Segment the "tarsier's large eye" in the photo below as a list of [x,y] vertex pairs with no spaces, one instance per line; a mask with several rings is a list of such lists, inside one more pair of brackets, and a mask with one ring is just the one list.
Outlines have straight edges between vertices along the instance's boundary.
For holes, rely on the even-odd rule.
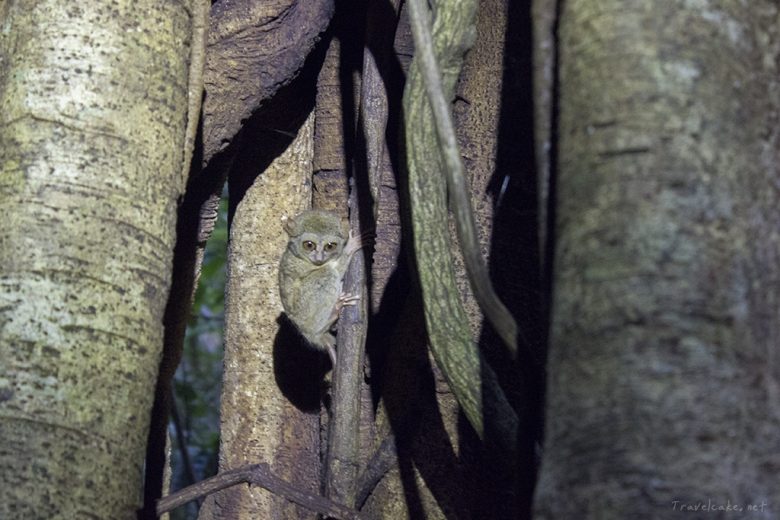
[[308,252],[312,251],[315,249],[315,245],[313,241],[307,240],[302,243],[303,249]]
[[331,252],[335,250],[337,246],[337,244],[333,242],[329,242],[325,244],[324,249],[327,252]]

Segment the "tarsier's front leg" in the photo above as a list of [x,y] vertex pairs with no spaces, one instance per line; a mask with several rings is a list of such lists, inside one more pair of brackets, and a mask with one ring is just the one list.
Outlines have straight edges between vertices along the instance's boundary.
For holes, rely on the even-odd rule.
[[335,368],[336,364],[335,338],[330,332],[325,332],[322,336],[324,345],[327,352],[330,358],[333,367]]

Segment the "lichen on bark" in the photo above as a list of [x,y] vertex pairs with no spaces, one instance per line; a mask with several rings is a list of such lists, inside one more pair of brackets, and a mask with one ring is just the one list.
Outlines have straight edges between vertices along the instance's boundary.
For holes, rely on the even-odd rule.
[[7,222],[0,230],[0,471],[3,486],[0,516],[9,518],[93,515],[102,518],[134,518],[140,499],[141,474],[151,402],[162,341],[161,319],[169,288],[177,200],[184,189],[181,168],[186,113],[190,27],[187,3],[129,2],[93,2],[82,4],[21,1],[3,5],[0,47],[0,207]]

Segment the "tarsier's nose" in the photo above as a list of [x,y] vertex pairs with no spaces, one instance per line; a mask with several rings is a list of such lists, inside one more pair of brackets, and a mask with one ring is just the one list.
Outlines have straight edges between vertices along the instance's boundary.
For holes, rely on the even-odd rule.
[[325,258],[324,250],[317,250],[314,255],[314,259],[317,264],[320,264],[324,262]]

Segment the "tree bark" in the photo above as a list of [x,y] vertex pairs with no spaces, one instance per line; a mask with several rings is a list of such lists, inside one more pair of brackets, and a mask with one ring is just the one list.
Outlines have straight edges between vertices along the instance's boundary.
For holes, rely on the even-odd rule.
[[[522,473],[527,476],[520,491],[515,476],[507,476],[518,469],[515,459],[489,451],[464,422],[462,412],[444,376],[425,352],[425,334],[418,291],[402,292],[404,300],[398,300],[398,284],[408,284],[403,263],[390,279],[382,274],[382,248],[393,242],[380,235],[386,231],[380,216],[376,256],[372,272],[375,285],[372,290],[377,303],[369,334],[369,353],[372,360],[372,377],[378,371],[374,361],[383,361],[383,372],[376,376],[383,397],[376,415],[377,445],[389,432],[395,440],[397,460],[368,498],[363,512],[380,518],[463,518],[483,516],[508,517],[529,516],[534,461],[523,460]],[[522,111],[530,97],[530,89],[516,78],[528,64],[522,58],[531,48],[519,44],[530,34],[522,25],[523,9],[498,0],[479,4],[474,47],[466,55],[455,98],[454,115],[480,233],[483,254],[495,251],[501,261],[491,262],[491,275],[502,281],[496,288],[514,307],[522,300],[525,310],[534,305],[538,264],[533,206],[535,194],[528,148],[531,134],[521,121],[531,121]],[[518,372],[515,363],[507,363],[506,349],[489,327],[482,328],[482,316],[469,288],[462,262],[454,255],[458,292],[467,312],[470,336],[496,361],[512,392],[513,404],[517,404]],[[396,57],[405,66],[412,51],[407,18],[402,15],[397,34]],[[382,205],[394,200],[389,174],[383,181]],[[447,251],[456,252],[454,229],[449,227]],[[522,350],[523,362],[527,362],[528,344]],[[397,133],[392,118],[389,137]],[[391,157],[397,157],[397,149],[390,143]],[[392,74],[403,75],[389,67],[384,76]],[[534,313],[523,312],[529,322]],[[527,445],[533,447],[532,430]],[[523,251],[508,258],[509,252]]]
[[0,13],[4,29],[0,38],[0,155],[0,206],[7,222],[0,230],[0,469],[0,516],[6,518],[133,518],[140,503],[142,470],[149,416],[162,344],[162,316],[170,285],[177,200],[184,188],[183,164],[191,35],[190,2],[89,2],[77,6],[60,2],[7,2]]
[[[172,382],[183,352],[183,344],[190,317],[206,241],[216,225],[219,196],[208,197],[214,191],[213,182],[204,182],[200,164],[191,164],[198,135],[203,94],[203,77],[206,36],[210,3],[206,0],[195,0],[191,5],[192,41],[189,60],[188,105],[181,177],[187,178],[187,188],[178,205],[175,244],[172,262],[172,277],[169,294],[163,317],[164,336],[153,405],[151,413],[144,468],[144,507],[138,518],[156,518],[155,503],[162,496],[170,492],[171,478],[169,428],[174,408]],[[222,178],[215,182],[221,188],[224,182]],[[164,515],[161,520],[168,520],[168,515]],[[198,214],[198,220],[191,217]]]
[[[288,326],[279,329],[278,321],[282,312],[278,293],[277,274],[278,262],[288,240],[279,221],[283,215],[293,216],[308,206],[311,195],[312,141],[313,122],[310,116],[286,151],[259,175],[237,203],[231,223],[226,294],[225,373],[221,403],[222,420],[219,469],[224,471],[255,463],[267,463],[277,476],[311,493],[319,495],[318,412],[321,375],[307,369],[317,354],[301,343],[299,336]],[[312,513],[260,488],[240,486],[222,491],[206,502],[201,518],[241,518],[295,519],[312,517]]]
[[321,34],[327,27],[334,10],[333,0],[274,0],[259,2],[252,0],[235,0],[228,2],[217,2],[212,5],[206,67],[204,78],[207,94],[203,104],[204,122],[203,140],[204,161],[208,161],[231,142],[241,129],[245,121],[281,88],[289,83],[296,77]]
[[[776,481],[780,427],[778,346],[780,327],[777,310],[780,299],[780,177],[778,173],[778,13],[774,1],[654,2],[652,9],[615,2],[565,1],[560,23],[561,66],[560,159],[554,304],[544,456],[536,500],[537,518],[689,518],[682,505],[740,506],[750,518],[776,518],[780,494]],[[710,509],[712,518],[729,518],[733,514]]]
[[528,76],[531,60],[531,26],[529,2],[511,2],[507,0],[481,0],[476,14],[476,40],[466,56],[457,85],[453,111],[480,239],[480,253],[486,256],[496,292],[518,322],[518,358],[513,359],[491,325],[485,321],[470,288],[452,229],[456,279],[473,334],[487,363],[494,369],[512,407],[520,417],[521,432],[518,441],[518,458],[513,458],[502,452],[487,450],[471,436],[463,435],[459,440],[465,476],[481,515],[493,518],[529,518],[536,472],[535,446],[540,440],[541,409],[544,325],[540,317],[540,282],[535,165],[533,149],[531,80]]

